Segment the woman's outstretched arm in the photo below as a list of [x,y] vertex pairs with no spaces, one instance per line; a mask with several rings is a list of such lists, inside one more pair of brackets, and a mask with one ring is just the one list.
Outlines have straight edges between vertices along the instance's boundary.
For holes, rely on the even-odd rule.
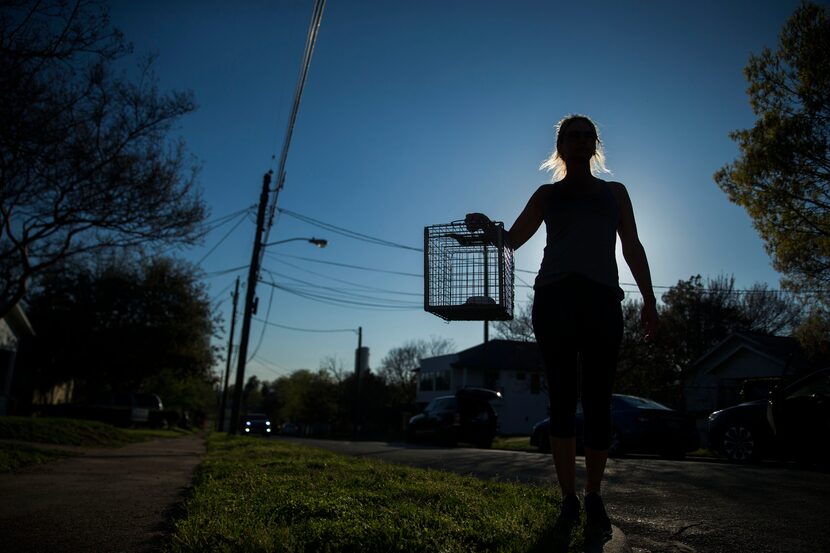
[[624,185],[615,182],[610,184],[620,209],[620,222],[618,230],[621,242],[623,255],[637,284],[643,298],[643,308],[641,314],[641,322],[646,333],[646,340],[652,340],[657,330],[658,319],[656,308],[656,300],[653,290],[649,267],[645,251],[639,238],[630,198]]
[[[517,249],[529,240],[538,229],[543,221],[543,213],[544,199],[547,189],[543,185],[532,195],[525,207],[510,229],[504,233],[508,243],[513,250]],[[474,230],[487,227],[491,222],[486,215],[479,213],[469,213],[464,220],[469,230]]]

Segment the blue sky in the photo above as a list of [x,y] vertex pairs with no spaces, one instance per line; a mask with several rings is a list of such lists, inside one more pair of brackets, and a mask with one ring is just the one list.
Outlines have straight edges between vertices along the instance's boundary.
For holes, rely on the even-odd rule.
[[[656,286],[669,286],[692,275],[734,274],[739,288],[763,281],[777,289],[779,279],[745,211],[731,204],[714,183],[711,175],[739,153],[728,132],[753,125],[742,71],[750,55],[775,44],[782,24],[799,3],[795,0],[674,2],[670,1],[534,1],[328,0],[288,157],[286,182],[278,206],[323,222],[412,247],[422,247],[424,226],[459,219],[474,210],[511,225],[534,190],[551,178],[537,168],[553,147],[555,122],[568,113],[586,113],[598,122],[613,178],[627,185]],[[140,54],[155,53],[161,89],[192,89],[200,108],[176,129],[202,167],[200,182],[213,221],[257,203],[263,173],[278,164],[314,1],[178,2],[113,0],[110,16]],[[370,366],[376,369],[389,349],[432,334],[452,339],[460,350],[482,340],[481,322],[446,323],[422,310],[422,278],[342,267],[331,262],[418,275],[424,270],[421,253],[353,240],[283,214],[276,220],[269,241],[315,236],[330,240],[327,249],[296,241],[267,248],[264,279],[323,297],[326,303],[259,284],[259,320],[310,330],[363,329],[363,344],[371,349]],[[253,322],[250,351],[255,354],[245,373],[267,381],[298,368],[317,369],[322,358],[334,356],[351,369],[358,337],[352,332],[301,332]],[[202,266],[211,293],[229,328],[233,281],[246,270],[216,274],[249,263],[255,224],[252,216],[233,219],[208,235],[201,246],[176,253]],[[545,235],[542,230],[516,254],[517,268],[534,272],[540,264]],[[332,305],[327,299],[345,291],[367,295],[373,307]],[[634,282],[618,253],[621,283]],[[516,301],[525,302],[529,289],[518,283]],[[522,281],[532,284],[533,274],[519,272]]]

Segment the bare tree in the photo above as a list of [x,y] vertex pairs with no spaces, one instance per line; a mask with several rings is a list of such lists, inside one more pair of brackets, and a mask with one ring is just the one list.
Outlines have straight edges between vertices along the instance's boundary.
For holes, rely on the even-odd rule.
[[416,371],[419,367],[422,359],[450,353],[455,347],[454,342],[450,339],[434,335],[427,339],[412,340],[399,347],[392,348],[383,359],[378,373],[385,383],[394,390],[397,400],[401,403],[411,403],[415,397],[415,381]]
[[206,217],[205,207],[195,188],[196,166],[186,154],[184,144],[167,138],[176,120],[196,109],[192,94],[185,92],[159,93],[149,58],[142,62],[134,79],[115,72],[115,65],[132,52],[120,32],[111,28],[104,5],[90,0],[47,0],[43,1],[3,0],[0,15],[0,171],[0,318],[24,296],[31,277],[60,261],[89,252],[175,242],[193,242],[197,225]]
[[530,342],[535,342],[535,336],[532,320],[533,293],[527,297],[529,301],[520,307],[514,315],[513,320],[503,321],[499,321],[495,323],[495,336],[502,339]]
[[344,362],[336,356],[330,355],[321,359],[319,367],[320,371],[330,375],[338,385],[342,384],[348,377],[350,372],[346,367]]

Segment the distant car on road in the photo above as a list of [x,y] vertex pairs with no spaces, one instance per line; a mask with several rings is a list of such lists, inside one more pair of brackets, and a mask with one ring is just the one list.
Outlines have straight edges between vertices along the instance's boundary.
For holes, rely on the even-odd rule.
[[795,459],[813,462],[827,462],[830,433],[830,368],[825,368],[807,375],[788,384],[779,386],[771,391],[768,398],[744,403],[714,412],[709,417],[709,440],[715,450],[729,460],[737,462],[749,462],[767,458]]
[[500,399],[500,392],[482,388],[464,388],[457,391],[455,395],[444,396],[433,399],[420,414],[411,417],[406,427],[406,439],[411,442],[423,440],[447,444],[453,446],[460,442],[470,443],[483,448],[490,448],[498,427],[498,416],[490,401]]
[[248,414],[242,416],[240,419],[240,429],[242,434],[247,435],[257,434],[266,436],[271,435],[272,431],[271,422],[265,414]]
[[301,432],[301,427],[299,424],[292,422],[284,422],[280,427],[280,434],[288,436],[300,436]]
[[[609,455],[618,456],[627,453],[654,453],[673,458],[682,458],[689,452],[699,448],[699,439],[693,420],[682,413],[650,399],[615,393],[612,397],[611,413],[612,419],[612,433]],[[549,417],[534,425],[529,442],[543,452],[550,452],[549,431]],[[584,413],[578,402],[576,416],[576,439],[578,452],[583,450]]]

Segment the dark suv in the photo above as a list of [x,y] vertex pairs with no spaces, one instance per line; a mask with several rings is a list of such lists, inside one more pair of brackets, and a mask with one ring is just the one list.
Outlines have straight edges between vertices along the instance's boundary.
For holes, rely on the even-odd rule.
[[425,408],[423,412],[411,418],[406,427],[406,441],[428,440],[453,446],[460,442],[471,443],[479,447],[487,448],[491,446],[498,427],[498,416],[490,402],[501,398],[501,394],[495,391],[481,388],[464,388],[457,391],[455,395],[444,396],[433,399]]
[[744,462],[773,457],[826,463],[830,430],[830,368],[825,368],[807,375],[787,385],[777,386],[769,395],[768,399],[751,401],[714,412],[709,417],[709,439],[711,446],[730,460]]

